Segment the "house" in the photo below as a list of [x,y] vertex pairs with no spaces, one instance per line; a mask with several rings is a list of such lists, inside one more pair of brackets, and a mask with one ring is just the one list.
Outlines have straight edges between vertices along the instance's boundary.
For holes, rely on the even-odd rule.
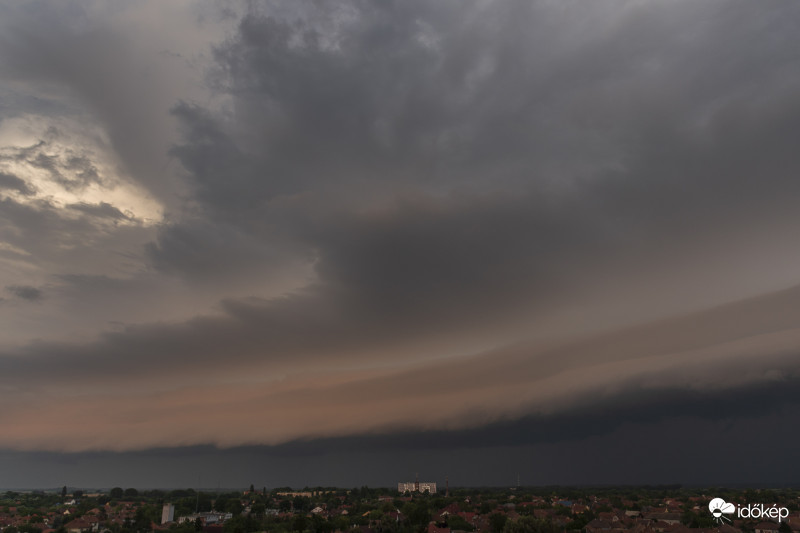
[[65,527],[68,533],[91,533],[97,529],[93,529],[93,524],[81,518],[77,519],[73,520],[66,524]]
[[594,533],[607,532],[611,530],[617,528],[615,524],[608,520],[604,520],[597,518],[588,523],[585,527],[586,533]]
[[681,524],[681,515],[677,513],[649,513],[646,517],[654,521],[658,522],[662,522],[668,524]]
[[778,524],[771,522],[761,522],[756,525],[754,529],[756,533],[779,533],[779,528]]
[[445,507],[438,512],[435,516],[438,518],[443,520],[446,516],[458,514],[461,510],[458,504],[452,503]]
[[435,522],[430,522],[428,525],[427,533],[450,533],[450,528],[448,527],[438,527]]
[[589,508],[587,505],[580,503],[576,503],[572,504],[571,509],[572,514],[580,514],[585,512],[589,510]]
[[724,524],[717,528],[716,527],[715,533],[741,533],[741,529],[738,529],[728,524]]

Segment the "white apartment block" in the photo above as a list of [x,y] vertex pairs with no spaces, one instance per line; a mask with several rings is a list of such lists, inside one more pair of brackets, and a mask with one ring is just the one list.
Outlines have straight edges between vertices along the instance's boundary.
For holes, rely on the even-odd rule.
[[409,492],[428,492],[431,494],[435,494],[437,491],[436,482],[399,482],[398,485],[398,491],[402,493]]

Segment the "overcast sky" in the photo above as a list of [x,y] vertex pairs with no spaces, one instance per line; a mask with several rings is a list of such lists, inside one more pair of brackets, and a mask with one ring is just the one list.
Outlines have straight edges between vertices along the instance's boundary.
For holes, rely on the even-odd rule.
[[800,480],[793,444],[800,436],[800,66],[800,4],[765,0],[545,0],[261,1],[3,1],[0,13],[0,487],[97,486],[171,487],[205,485],[390,485],[414,475],[464,485],[525,483],[786,483]]

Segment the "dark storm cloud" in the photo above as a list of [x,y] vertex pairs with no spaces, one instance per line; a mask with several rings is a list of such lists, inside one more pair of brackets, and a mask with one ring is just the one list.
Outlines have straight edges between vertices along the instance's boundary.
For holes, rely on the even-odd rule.
[[160,227],[156,241],[148,243],[144,248],[155,269],[170,274],[176,274],[190,281],[199,282],[220,281],[229,276],[261,277],[267,278],[297,261],[290,253],[299,246],[288,242],[279,235],[271,241],[254,235],[229,224],[201,220],[188,223],[166,224]]
[[296,443],[297,451],[281,447],[242,447],[220,450],[207,446],[189,446],[176,449],[153,449],[126,453],[90,452],[69,454],[4,452],[0,457],[6,488],[60,487],[64,482],[84,487],[132,486],[140,488],[215,487],[243,488],[252,483],[270,489],[283,486],[396,487],[396,482],[413,479],[414,473],[443,485],[447,475],[450,487],[477,486],[514,486],[519,476],[522,486],[678,483],[683,485],[769,487],[784,485],[793,486],[800,472],[796,463],[783,459],[793,455],[796,439],[797,411],[776,411],[773,416],[719,422],[696,418],[674,417],[663,422],[630,425],[600,436],[549,443],[470,447],[470,434],[449,447],[416,445],[427,435],[399,436],[397,443],[413,441],[408,449],[393,445],[387,438],[384,446],[375,447],[372,436],[345,440],[347,447],[337,442]]
[[[131,51],[123,37],[92,25],[4,36],[5,68],[22,79],[62,80],[92,105],[125,166],[154,192],[165,194],[153,153],[167,151],[182,169],[190,193],[144,248],[149,271],[201,289],[241,277],[253,298],[226,297],[214,313],[202,309],[190,320],[138,323],[88,342],[31,344],[0,359],[0,383],[15,391],[67,377],[117,385],[137,381],[145,392],[139,410],[119,419],[150,424],[151,434],[126,437],[129,427],[114,426],[99,439],[77,435],[65,449],[214,443],[223,446],[311,437],[447,427],[478,443],[492,434],[520,445],[587,437],[644,421],[644,407],[658,421],[698,404],[716,410],[740,390],[760,408],[797,403],[779,392],[796,381],[798,291],[768,292],[797,283],[798,163],[793,140],[800,135],[797,6],[744,2],[351,2],[307,6],[277,3],[246,7],[238,24],[215,49],[208,79],[212,99],[174,98],[167,107],[143,106],[150,86],[126,65]],[[126,214],[108,203],[72,204],[84,216],[59,231],[57,210],[43,203],[37,209],[5,199],[0,212],[19,230],[7,233],[15,247],[42,226],[52,246],[60,239],[90,242],[102,217],[118,220]],[[261,427],[233,424],[223,436],[209,434],[184,411],[200,402],[191,381],[197,378],[227,401],[197,409],[226,421],[223,411],[260,416]],[[57,180],[68,171],[89,183],[98,176],[89,159],[48,153],[44,144],[17,155]],[[277,273],[295,268],[302,282],[267,297],[256,288]],[[58,274],[73,287],[116,287],[109,277]],[[180,139],[168,149],[164,138],[147,135],[170,118],[178,123]],[[37,427],[18,427],[16,446],[50,442]],[[408,390],[433,406],[416,419],[408,414]],[[252,399],[286,406],[285,414],[248,411]],[[690,310],[755,294],[766,295],[696,315]],[[554,336],[565,331],[583,340],[520,341],[529,334]],[[510,421],[482,432],[476,426],[525,417],[521,437]],[[681,317],[640,327],[618,327],[675,313]],[[353,378],[312,374],[352,367]],[[258,382],[238,388],[208,376]],[[59,406],[63,417],[89,404]],[[604,336],[587,333],[610,324],[616,327]],[[546,320],[565,315],[555,334]],[[751,390],[776,381],[773,393]],[[185,425],[168,425],[167,410]],[[357,411],[356,423],[336,416]],[[477,353],[443,363],[440,357]]]
[[[499,250],[498,265],[508,258],[523,270],[533,263],[564,264],[562,254],[597,256],[599,250],[633,269],[663,260],[657,254],[680,257],[681,249],[731,233],[730,226],[776,224],[776,217],[793,217],[790,198],[798,194],[792,143],[800,110],[792,85],[791,33],[784,13],[737,3],[735,9],[721,4],[612,4],[620,10],[567,4],[563,11],[543,3],[494,5],[482,11],[476,6],[352,3],[348,9],[328,8],[337,24],[320,27],[315,14],[282,19],[254,10],[241,19],[238,34],[217,49],[213,82],[233,103],[229,114],[182,103],[172,111],[183,127],[185,141],[172,151],[185,167],[209,218],[238,226],[243,234],[268,242],[277,237],[299,240],[311,254],[319,254],[319,274],[364,279],[372,289],[392,291],[399,266],[448,260],[449,283],[467,291],[476,286],[457,282]],[[434,216],[392,206],[395,218],[370,237],[363,205],[402,204],[406,189],[441,213]],[[755,9],[779,34],[774,41],[753,44],[747,13]],[[443,269],[431,268],[429,281],[421,267],[415,274],[419,293],[442,282]],[[472,255],[454,248],[475,227]],[[753,85],[750,61],[754,62],[768,85]],[[173,257],[172,253],[167,240],[158,247],[158,256]],[[524,276],[515,273],[504,280],[524,283]],[[684,38],[671,37],[680,26]]]
[[[603,235],[604,227],[581,228],[568,214],[567,205],[552,206],[531,195],[515,198],[500,194],[491,197],[467,195],[457,198],[440,199],[416,195],[399,196],[358,213],[327,213],[324,200],[314,199],[299,208],[316,214],[292,227],[281,227],[281,222],[295,214],[279,204],[253,225],[272,226],[276,228],[243,232],[234,225],[180,224],[164,228],[157,242],[147,248],[157,267],[168,272],[179,271],[188,277],[217,275],[228,270],[244,270],[257,265],[268,273],[270,265],[280,264],[291,253],[312,258],[318,281],[312,289],[315,298],[289,296],[292,308],[305,300],[312,308],[318,305],[316,298],[331,298],[330,305],[339,306],[344,315],[354,314],[375,324],[388,317],[420,323],[420,313],[430,313],[442,320],[438,326],[443,328],[472,311],[485,316],[488,312],[463,307],[485,303],[500,315],[516,310],[528,297],[548,293],[569,281],[579,283],[564,265],[588,255],[592,239]],[[274,305],[289,305],[285,300]]]
[[215,116],[196,106],[180,105],[173,111],[185,128],[185,142],[173,151],[196,180],[200,196],[213,208],[226,211],[253,210],[277,195],[290,194],[318,186],[335,189],[365,182],[436,180],[438,160],[447,153],[447,135],[456,134],[469,115],[463,113],[468,104],[449,110],[445,74],[439,68],[440,54],[424,42],[426,25],[442,23],[447,12],[420,4],[384,5],[354,3],[348,5],[323,8],[332,19],[356,17],[330,26],[332,35],[315,26],[321,20],[280,20],[253,11],[242,19],[237,37],[217,49],[218,71],[211,81],[224,92],[234,97],[231,116]]
[[[652,3],[618,10],[567,3],[562,12],[542,3],[507,3],[480,12],[474,5],[440,3],[436,7],[412,2],[405,4],[350,4],[349,18],[330,29],[316,27],[314,19],[280,20],[254,11],[243,17],[238,35],[216,51],[220,72],[215,81],[234,100],[233,116],[212,116],[200,109],[181,106],[175,112],[187,129],[186,143],[175,151],[196,179],[212,205],[226,205],[232,198],[247,202],[334,182],[341,186],[356,178],[447,185],[478,179],[484,183],[511,180],[515,188],[535,187],[555,171],[546,167],[558,164],[559,179],[589,178],[622,165],[629,179],[644,182],[686,179],[673,169],[646,164],[651,157],[670,158],[676,168],[696,161],[709,148],[708,159],[736,166],[738,153],[719,143],[736,144],[760,155],[752,164],[763,164],[771,153],[783,154],[796,122],[797,98],[785,87],[794,73],[763,66],[792,63],[792,37],[785,11],[770,12],[738,2],[735,10],[717,2],[699,6]],[[745,19],[750,10],[757,11],[778,32],[775,41],[754,45],[736,40],[754,32]],[[578,151],[586,165],[601,164],[577,177],[568,157]],[[569,43],[560,34],[585,27],[585,34]],[[764,80],[773,85],[752,84],[751,60]],[[684,39],[668,38],[682,23],[689,25]],[[538,41],[552,44],[546,52],[535,47]],[[721,71],[718,76],[700,75],[710,68]],[[756,134],[770,132],[770,136],[755,144]],[[725,179],[720,172],[709,172],[712,180]],[[744,57],[744,61],[722,61],[729,56]],[[218,166],[231,169],[223,180]],[[636,52],[626,50],[636,41]]]
[[577,408],[549,415],[529,415],[516,419],[490,423],[474,429],[450,429],[422,431],[401,431],[388,434],[371,434],[330,439],[296,440],[268,448],[269,453],[286,456],[304,456],[358,450],[365,452],[412,450],[447,450],[556,443],[610,435],[625,426],[662,425],[673,419],[692,419],[708,423],[733,424],[743,419],[759,419],[775,413],[793,414],[800,405],[800,395],[797,378],[741,387],[734,390],[704,391],[675,388],[660,390],[631,389],[605,401],[584,404]]
[[32,286],[16,285],[5,286],[6,291],[21,299],[31,301],[38,301],[42,299],[43,295],[41,289]]
[[[318,330],[336,352],[380,345],[478,328],[485,330],[556,307],[581,290],[648,269],[690,261],[728,249],[738,253],[749,244],[736,230],[780,223],[795,219],[790,199],[800,192],[788,169],[795,167],[791,139],[799,109],[795,94],[784,89],[791,72],[763,70],[774,86],[754,87],[747,63],[718,64],[736,50],[756,62],[768,57],[792,70],[787,44],[793,37],[779,11],[763,15],[780,30],[778,39],[756,49],[722,33],[743,37],[753,31],[743,14],[754,8],[737,3],[735,17],[722,4],[669,6],[655,3],[608,13],[608,8],[552,10],[545,4],[494,5],[484,13],[498,25],[475,22],[477,6],[456,9],[451,4],[352,4],[347,9],[329,8],[336,25],[319,26],[316,13],[283,19],[253,9],[242,18],[237,34],[217,49],[212,83],[233,102],[228,113],[182,103],[172,111],[183,127],[184,142],[173,149],[196,188],[201,217],[169,226],[148,250],[157,268],[193,277],[260,264],[268,271],[278,249],[313,259],[317,282],[305,291],[262,305],[230,303],[255,330],[283,332]],[[585,33],[568,42],[548,20]],[[295,351],[293,341],[270,337],[282,349]],[[701,286],[707,273],[700,267],[690,284]],[[700,76],[709,67],[722,70],[718,77]],[[686,24],[686,39],[669,37]],[[297,353],[308,353],[308,339],[298,345]],[[336,319],[317,320],[321,309]],[[536,43],[556,43],[547,52]]]
[[[463,432],[479,446],[548,442],[599,435],[631,423],[655,423],[673,416],[711,417],[724,414],[734,419],[765,414],[785,405],[788,410],[798,402],[792,391],[800,374],[796,357],[800,342],[796,328],[798,290],[791,290],[684,317],[551,346],[531,344],[465,358],[420,363],[410,369],[384,370],[377,374],[335,373],[320,375],[310,371],[335,357],[336,364],[352,364],[362,348],[372,363],[387,344],[403,350],[397,338],[388,343],[381,329],[359,336],[356,323],[349,338],[347,324],[331,310],[303,311],[305,327],[296,327],[287,302],[280,309],[281,324],[268,307],[230,305],[227,317],[198,319],[186,324],[127,328],[92,345],[70,347],[51,344],[32,346],[27,353],[2,359],[2,384],[5,389],[31,395],[31,388],[19,389],[18,383],[33,379],[51,391],[61,383],[88,380],[104,398],[100,404],[74,401],[51,412],[57,418],[90,412],[98,428],[85,424],[80,438],[60,440],[58,450],[125,449],[180,443],[212,442],[220,446],[368,433],[393,434],[423,429],[464,430],[502,421],[489,429]],[[217,379],[246,370],[250,379],[267,379],[289,363],[298,366],[298,356],[312,364],[287,380],[237,384],[207,384],[200,398],[190,389],[141,394],[133,411],[127,400],[109,393],[120,385],[137,379],[139,390],[157,390],[178,375],[203,382],[211,372]],[[40,441],[37,424],[26,422],[43,398],[9,409],[3,421],[18,428],[8,445]],[[205,421],[223,415],[210,433],[196,418],[199,412]],[[139,422],[135,438],[126,430],[128,418]],[[281,405],[279,410],[261,411],[260,405]],[[454,442],[434,432],[433,441]],[[58,378],[50,383],[42,368]],[[113,421],[105,419],[112,404]],[[506,422],[522,418],[521,426]],[[100,383],[112,388],[102,393]],[[497,440],[485,439],[494,432]]]
[[[115,373],[125,366],[125,375],[146,374],[156,361],[180,368],[189,357],[195,365],[218,361],[219,353],[227,353],[229,363],[283,361],[305,354],[310,358],[330,361],[347,353],[360,357],[373,352],[373,359],[393,357],[407,347],[428,343],[457,332],[465,341],[472,336],[463,330],[469,326],[490,325],[513,312],[537,307],[536,296],[550,295],[556,286],[566,291],[563,279],[567,269],[558,265],[576,260],[568,243],[585,237],[572,229],[570,220],[561,220],[558,234],[559,213],[543,214],[548,208],[529,211],[530,199],[464,199],[456,205],[411,197],[371,213],[322,222],[307,231],[314,241],[324,242],[316,266],[320,283],[274,300],[226,301],[223,315],[202,317],[180,325],[147,325],[131,327],[124,335],[110,334],[94,347],[58,348],[74,355],[57,360],[83,372]],[[162,269],[205,279],[224,269],[249,269],[254,259],[259,266],[268,262],[255,254],[268,254],[270,250],[238,245],[242,234],[223,227],[206,226],[189,235],[181,227],[167,229],[151,252]],[[535,300],[531,305],[520,301],[526,297]],[[76,366],[74,356],[85,362]],[[100,354],[117,353],[112,359]],[[209,253],[210,246],[216,246],[216,253]]]

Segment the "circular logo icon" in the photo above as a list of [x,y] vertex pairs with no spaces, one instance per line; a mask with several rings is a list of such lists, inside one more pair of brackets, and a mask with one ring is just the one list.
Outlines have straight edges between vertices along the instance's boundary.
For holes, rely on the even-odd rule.
[[735,508],[734,504],[725,502],[722,498],[713,498],[709,503],[709,509],[715,519],[719,520],[722,519],[727,519],[727,517],[723,517],[723,514],[732,514],[735,512]]

